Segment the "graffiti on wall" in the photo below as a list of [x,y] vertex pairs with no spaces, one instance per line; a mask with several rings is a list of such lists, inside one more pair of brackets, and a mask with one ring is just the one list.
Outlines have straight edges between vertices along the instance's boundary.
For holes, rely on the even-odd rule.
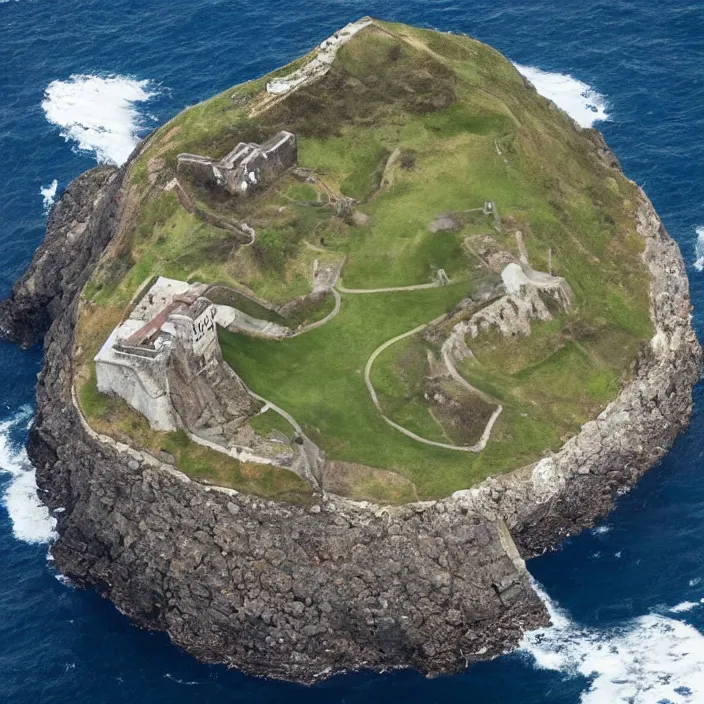
[[193,320],[193,338],[194,350],[197,354],[202,352],[214,335],[216,326],[215,324],[216,310],[215,306],[210,305],[197,319]]

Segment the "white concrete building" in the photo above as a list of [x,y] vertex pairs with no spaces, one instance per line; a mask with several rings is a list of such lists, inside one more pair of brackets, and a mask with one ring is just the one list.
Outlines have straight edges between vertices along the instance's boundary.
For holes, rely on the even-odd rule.
[[168,431],[181,427],[170,396],[167,366],[175,344],[179,343],[205,369],[210,363],[218,363],[219,346],[215,322],[216,308],[211,302],[200,296],[205,286],[160,277],[134,307],[128,318],[115,328],[95,358],[98,389],[103,393],[119,396],[133,408],[145,416],[154,429]]

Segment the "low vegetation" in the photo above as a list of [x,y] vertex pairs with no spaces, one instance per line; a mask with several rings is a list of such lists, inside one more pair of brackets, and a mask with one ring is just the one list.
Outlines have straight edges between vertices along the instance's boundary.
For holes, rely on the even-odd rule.
[[167,433],[153,431],[144,417],[132,409],[123,400],[98,393],[94,370],[81,386],[79,398],[82,410],[96,431],[144,450],[173,464],[192,479],[262,496],[302,504],[308,504],[312,498],[312,493],[309,485],[292,472],[267,465],[241,462],[225,454],[193,442],[183,430]]
[[[593,137],[529,87],[504,56],[469,38],[377,22],[342,47],[328,75],[253,116],[268,77],[251,81],[189,109],[161,128],[133,166],[125,201],[130,205],[119,236],[86,288],[81,318],[78,380],[82,407],[97,430],[174,455],[190,475],[268,496],[305,495],[297,477],[282,470],[247,467],[179,438],[156,435],[125,405],[98,395],[90,369],[91,357],[146,278],[161,275],[235,288],[236,304],[251,315],[294,327],[320,319],[332,309],[332,299],[285,317],[274,309],[311,291],[312,265],[345,259],[342,285],[355,289],[411,286],[433,282],[442,268],[453,282],[446,287],[395,293],[343,295],[341,311],[330,323],[299,337],[276,342],[221,331],[224,357],[252,389],[291,413],[339,470],[339,490],[357,498],[394,501],[441,497],[490,475],[532,462],[559,446],[611,400],[629,374],[640,345],[652,335],[648,314],[648,276],[640,257],[643,245],[633,226],[637,195],[633,184],[597,159]],[[470,235],[490,234],[502,248],[518,256],[515,232],[521,230],[533,267],[567,278],[574,294],[574,308],[549,322],[534,324],[531,337],[506,339],[491,331],[469,341],[474,355],[459,369],[469,382],[505,406],[484,452],[466,453],[419,444],[385,423],[374,406],[362,377],[367,358],[384,342],[448,312],[487,279],[487,268],[464,243]],[[386,415],[426,439],[460,445],[475,443],[493,408],[444,378],[429,380],[431,359],[438,357],[438,345],[418,335],[388,347],[376,361],[371,377]],[[266,191],[248,200],[228,198],[185,181],[181,184],[198,209],[191,213],[167,185],[175,176],[176,154],[185,151],[220,158],[239,141],[261,141],[282,128],[298,136],[300,174],[288,173]],[[238,244],[231,231],[201,217],[207,211],[223,221],[246,222],[257,231],[251,246]],[[259,434],[292,431],[279,415],[267,412],[251,420]],[[456,214],[457,227],[433,233],[429,225],[442,213]],[[487,218],[480,210],[485,201],[494,201],[499,214]],[[456,400],[455,412],[448,412],[444,398]]]
[[409,430],[432,441],[459,445],[474,445],[479,439],[496,407],[463,388],[447,374],[438,362],[439,350],[418,335],[399,342],[386,349],[375,362],[371,378],[385,415]]

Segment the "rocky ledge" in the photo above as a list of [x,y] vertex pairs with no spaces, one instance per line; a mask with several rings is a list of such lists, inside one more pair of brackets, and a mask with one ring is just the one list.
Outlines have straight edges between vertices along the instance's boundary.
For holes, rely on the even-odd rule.
[[[0,305],[0,328],[7,337],[29,346],[45,332],[45,365],[37,387],[37,414],[28,445],[44,501],[57,512],[59,537],[52,550],[58,569],[83,586],[95,587],[142,627],[167,631],[174,641],[204,661],[222,662],[250,673],[308,683],[343,670],[413,667],[430,674],[458,671],[477,660],[493,657],[516,645],[523,631],[547,623],[548,614],[533,588],[522,559],[542,553],[609,512],[616,494],[631,487],[665,452],[688,421],[692,408],[691,389],[701,374],[701,350],[691,327],[688,283],[681,255],[644,194],[638,209],[638,225],[652,277],[650,304],[655,336],[638,361],[634,378],[605,410],[553,456],[442,500],[396,507],[362,504],[325,494],[307,508],[278,503],[195,482],[155,458],[92,432],[77,409],[72,388],[72,361],[78,295],[103,250],[114,235],[119,218],[121,186],[128,168],[96,168],[73,182],[52,212],[44,243],[10,299]],[[598,136],[598,149],[612,169],[619,166]]]

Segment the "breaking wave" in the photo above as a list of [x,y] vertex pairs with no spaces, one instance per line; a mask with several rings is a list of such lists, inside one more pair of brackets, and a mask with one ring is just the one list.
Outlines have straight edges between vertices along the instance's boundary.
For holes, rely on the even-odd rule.
[[19,430],[27,426],[31,418],[31,409],[25,408],[8,419],[0,422],[0,472],[10,475],[10,480],[5,489],[3,501],[12,522],[13,533],[17,539],[30,543],[48,543],[55,539],[56,519],[51,516],[47,507],[43,505],[38,496],[35,471],[31,465],[24,448],[13,439],[13,435]]
[[696,228],[697,239],[695,245],[695,257],[694,267],[699,271],[704,271],[704,225]]
[[58,182],[55,178],[50,185],[45,187],[40,187],[40,194],[43,199],[43,204],[45,211],[48,211],[54,203],[57,190],[58,186]]
[[517,70],[534,85],[539,94],[551,100],[568,114],[583,128],[593,127],[594,123],[608,120],[607,102],[604,96],[587,84],[572,77],[571,75],[544,71],[536,67],[514,64]]
[[690,611],[697,607],[701,606],[702,602],[683,601],[669,609],[670,612],[675,613],[682,613]]
[[[552,626],[525,633],[520,645],[521,649],[534,658],[536,668],[558,671],[570,676],[588,678],[589,682],[580,699],[581,704],[690,704],[696,701],[704,701],[704,636],[689,624],[658,614],[650,614],[638,618],[621,627],[608,630],[578,627],[536,584],[536,588],[551,616]],[[674,607],[671,611],[676,613],[687,609]]]
[[42,105],[47,121],[60,127],[60,133],[66,140],[75,142],[79,151],[93,152],[99,163],[121,165],[126,161],[139,140],[139,132],[144,126],[144,121],[135,105],[147,101],[155,95],[148,80],[137,80],[122,76],[72,75],[67,81],[55,80],[46,88]]
[[610,525],[606,524],[603,524],[591,529],[591,533],[596,536],[597,535],[605,535],[609,533],[612,529]]

